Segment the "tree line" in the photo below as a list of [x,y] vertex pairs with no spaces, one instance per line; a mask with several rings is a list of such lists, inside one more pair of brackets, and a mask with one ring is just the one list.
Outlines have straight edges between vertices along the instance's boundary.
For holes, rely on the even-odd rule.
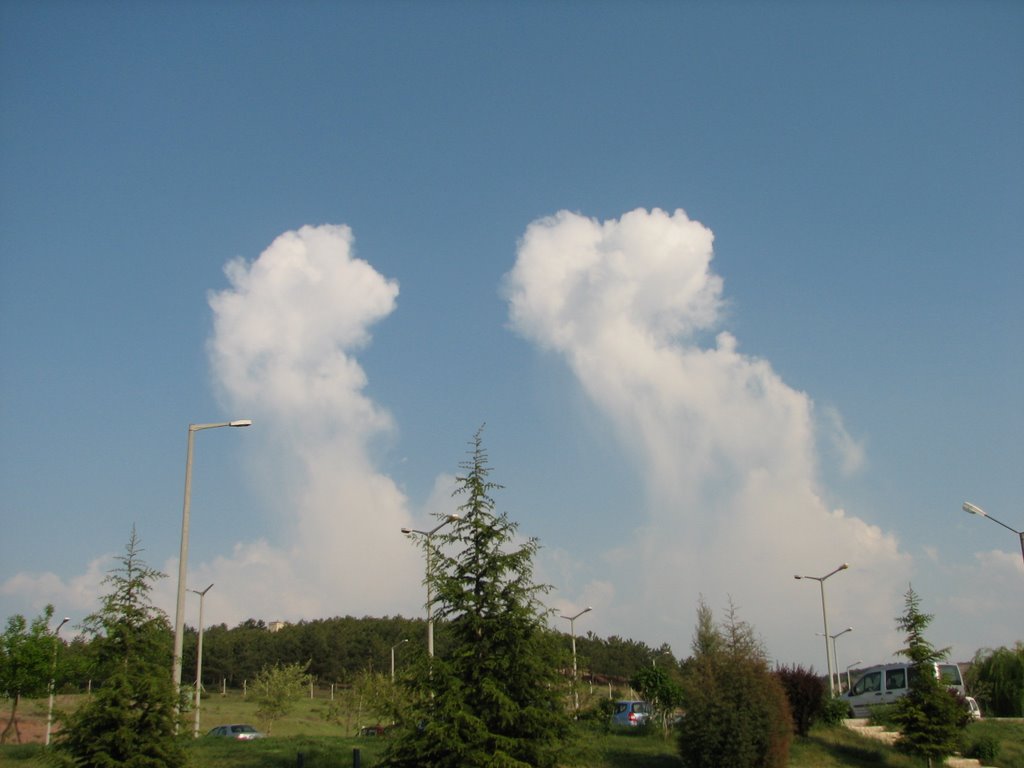
[[[407,669],[425,644],[426,620],[399,616],[367,617],[346,616],[295,622],[272,632],[264,620],[251,618],[231,627],[222,623],[204,628],[202,682],[206,690],[239,689],[267,666],[301,664],[316,685],[348,684],[363,673],[390,673],[391,647],[395,647],[396,669]],[[678,663],[666,644],[654,649],[643,642],[614,635],[604,639],[591,632],[576,638],[579,675],[582,680],[594,679],[600,684],[611,682],[618,686],[632,679],[637,672],[652,666],[652,659],[669,669]],[[58,637],[61,647],[55,681],[58,692],[82,692],[101,682],[96,663],[95,639],[82,635],[66,642]],[[183,653],[183,683],[193,683],[196,666],[197,630],[186,626]],[[566,669],[571,668],[569,635],[549,628],[553,644],[565,647],[561,665]],[[448,652],[444,620],[435,620],[437,654]],[[36,629],[41,643],[48,644],[45,621]],[[28,625],[19,616],[15,627],[20,632]]]

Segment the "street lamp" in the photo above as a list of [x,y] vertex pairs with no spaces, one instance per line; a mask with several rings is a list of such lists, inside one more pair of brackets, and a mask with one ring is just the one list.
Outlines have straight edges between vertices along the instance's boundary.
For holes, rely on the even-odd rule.
[[1024,558],[1024,531],[1019,531],[1004,523],[992,517],[979,507],[969,502],[964,502],[962,508],[965,512],[987,518],[1007,529],[1017,534],[1020,540],[1022,555]]
[[854,667],[862,663],[862,660],[857,660],[846,667],[847,685],[847,689],[849,692],[852,688],[850,674],[850,670]]
[[391,646],[390,652],[391,658],[390,657],[391,666],[390,670],[391,674],[391,680],[393,684],[395,681],[395,649],[400,645],[408,642],[408,639],[403,639],[398,644]]
[[198,739],[200,729],[201,686],[203,639],[203,629],[204,625],[203,616],[203,608],[205,596],[214,585],[211,583],[208,587],[203,590],[189,590],[200,596],[199,624],[198,628],[197,651],[197,661],[194,700],[194,716],[193,737]]
[[47,720],[45,735],[45,746],[49,746],[51,741],[52,718],[55,694],[55,681],[59,634],[60,630],[66,623],[70,621],[70,617],[64,617],[53,633],[54,641],[52,660],[51,675],[49,685],[49,698]]
[[569,621],[572,641],[573,677],[574,711],[578,717],[579,704],[578,700],[577,671],[576,638],[574,627],[575,620],[584,614],[592,610],[592,606],[589,606],[572,616],[562,616],[560,617]]
[[434,655],[433,626],[432,603],[432,549],[431,540],[433,535],[447,524],[461,520],[459,514],[448,514],[443,521],[429,531],[401,527],[401,532],[408,536],[415,534],[421,535],[425,538],[426,554],[427,618],[428,655],[431,659]]
[[[854,631],[852,627],[848,627],[840,632],[830,636],[832,643],[832,654],[835,666],[835,676],[839,683],[840,693],[842,692],[841,679],[839,669],[839,664],[836,646],[836,638],[848,632]],[[820,637],[823,633],[815,633]]]
[[822,577],[794,575],[794,578],[798,580],[803,579],[809,579],[818,581],[820,586],[825,637],[826,657],[829,677],[830,689],[830,695],[834,696],[834,686],[832,656],[830,651],[828,625],[824,585],[825,580],[843,570],[848,569],[849,563],[844,563],[835,569]]
[[191,478],[195,431],[224,427],[248,427],[253,423],[248,418],[234,421],[204,424],[189,424],[188,429],[188,436],[181,538],[179,562],[172,669],[172,679],[176,695],[180,690],[181,682],[185,600],[191,489]]

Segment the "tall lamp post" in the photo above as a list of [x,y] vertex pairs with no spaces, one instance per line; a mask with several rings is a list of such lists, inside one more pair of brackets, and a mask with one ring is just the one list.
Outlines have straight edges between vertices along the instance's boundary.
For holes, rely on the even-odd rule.
[[826,657],[829,677],[830,695],[834,696],[835,693],[834,686],[832,656],[829,644],[829,636],[824,584],[827,579],[839,572],[848,569],[849,563],[844,563],[826,575],[820,577],[795,575],[794,578],[798,580],[803,579],[807,579],[818,581],[820,586],[825,638]]
[[431,540],[434,534],[446,525],[461,519],[458,514],[448,514],[443,521],[429,531],[406,528],[401,528],[401,532],[409,537],[414,534],[421,535],[425,538],[426,553],[427,623],[428,655],[431,659],[434,655],[433,615],[432,610],[432,545]]
[[391,680],[393,684],[395,681],[395,649],[400,645],[408,642],[408,639],[403,639],[398,643],[392,646],[390,650],[390,665]]
[[570,629],[572,645],[573,675],[574,715],[578,716],[579,705],[578,698],[577,673],[576,638],[574,627],[574,621],[584,614],[591,611],[593,607],[589,606],[572,616],[560,616],[570,622]]
[[172,680],[176,694],[180,691],[182,670],[182,660],[187,563],[188,550],[192,464],[194,447],[194,435],[196,431],[224,427],[249,427],[253,422],[248,419],[225,422],[202,424],[189,424],[188,429],[188,437],[181,538],[179,562],[172,671]]
[[1019,531],[1004,523],[992,517],[979,507],[969,502],[964,502],[962,508],[966,512],[975,515],[988,518],[988,519],[1017,534],[1020,540],[1022,555],[1024,558],[1024,531]]
[[66,623],[70,621],[70,617],[65,617],[56,628],[53,635],[54,641],[51,670],[51,675],[49,685],[49,696],[47,720],[45,735],[45,746],[49,746],[51,741],[52,719],[54,705],[55,691],[55,681],[57,658],[59,635],[60,630]]
[[[839,684],[840,694],[842,691],[840,667],[837,652],[836,639],[845,633],[853,631],[853,627],[848,627],[840,632],[830,636],[832,649],[832,654],[835,667],[835,676]],[[815,633],[819,636],[823,633]]]
[[200,729],[201,685],[202,668],[203,634],[204,629],[203,613],[204,599],[206,595],[214,585],[211,583],[208,587],[202,590],[189,590],[200,596],[199,620],[197,646],[197,661],[194,700],[194,714],[193,737],[198,739]]

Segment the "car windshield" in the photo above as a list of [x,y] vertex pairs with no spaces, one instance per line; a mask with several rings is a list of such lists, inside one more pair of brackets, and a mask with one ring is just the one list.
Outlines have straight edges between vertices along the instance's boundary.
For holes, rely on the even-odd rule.
[[231,733],[255,733],[256,729],[252,726],[248,725],[236,725],[231,727]]

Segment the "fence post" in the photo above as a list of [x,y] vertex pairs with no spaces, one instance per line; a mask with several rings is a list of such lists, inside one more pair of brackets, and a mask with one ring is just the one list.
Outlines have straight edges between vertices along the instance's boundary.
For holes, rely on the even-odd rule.
[[359,748],[353,748],[353,768],[360,768],[361,764],[361,757]]

